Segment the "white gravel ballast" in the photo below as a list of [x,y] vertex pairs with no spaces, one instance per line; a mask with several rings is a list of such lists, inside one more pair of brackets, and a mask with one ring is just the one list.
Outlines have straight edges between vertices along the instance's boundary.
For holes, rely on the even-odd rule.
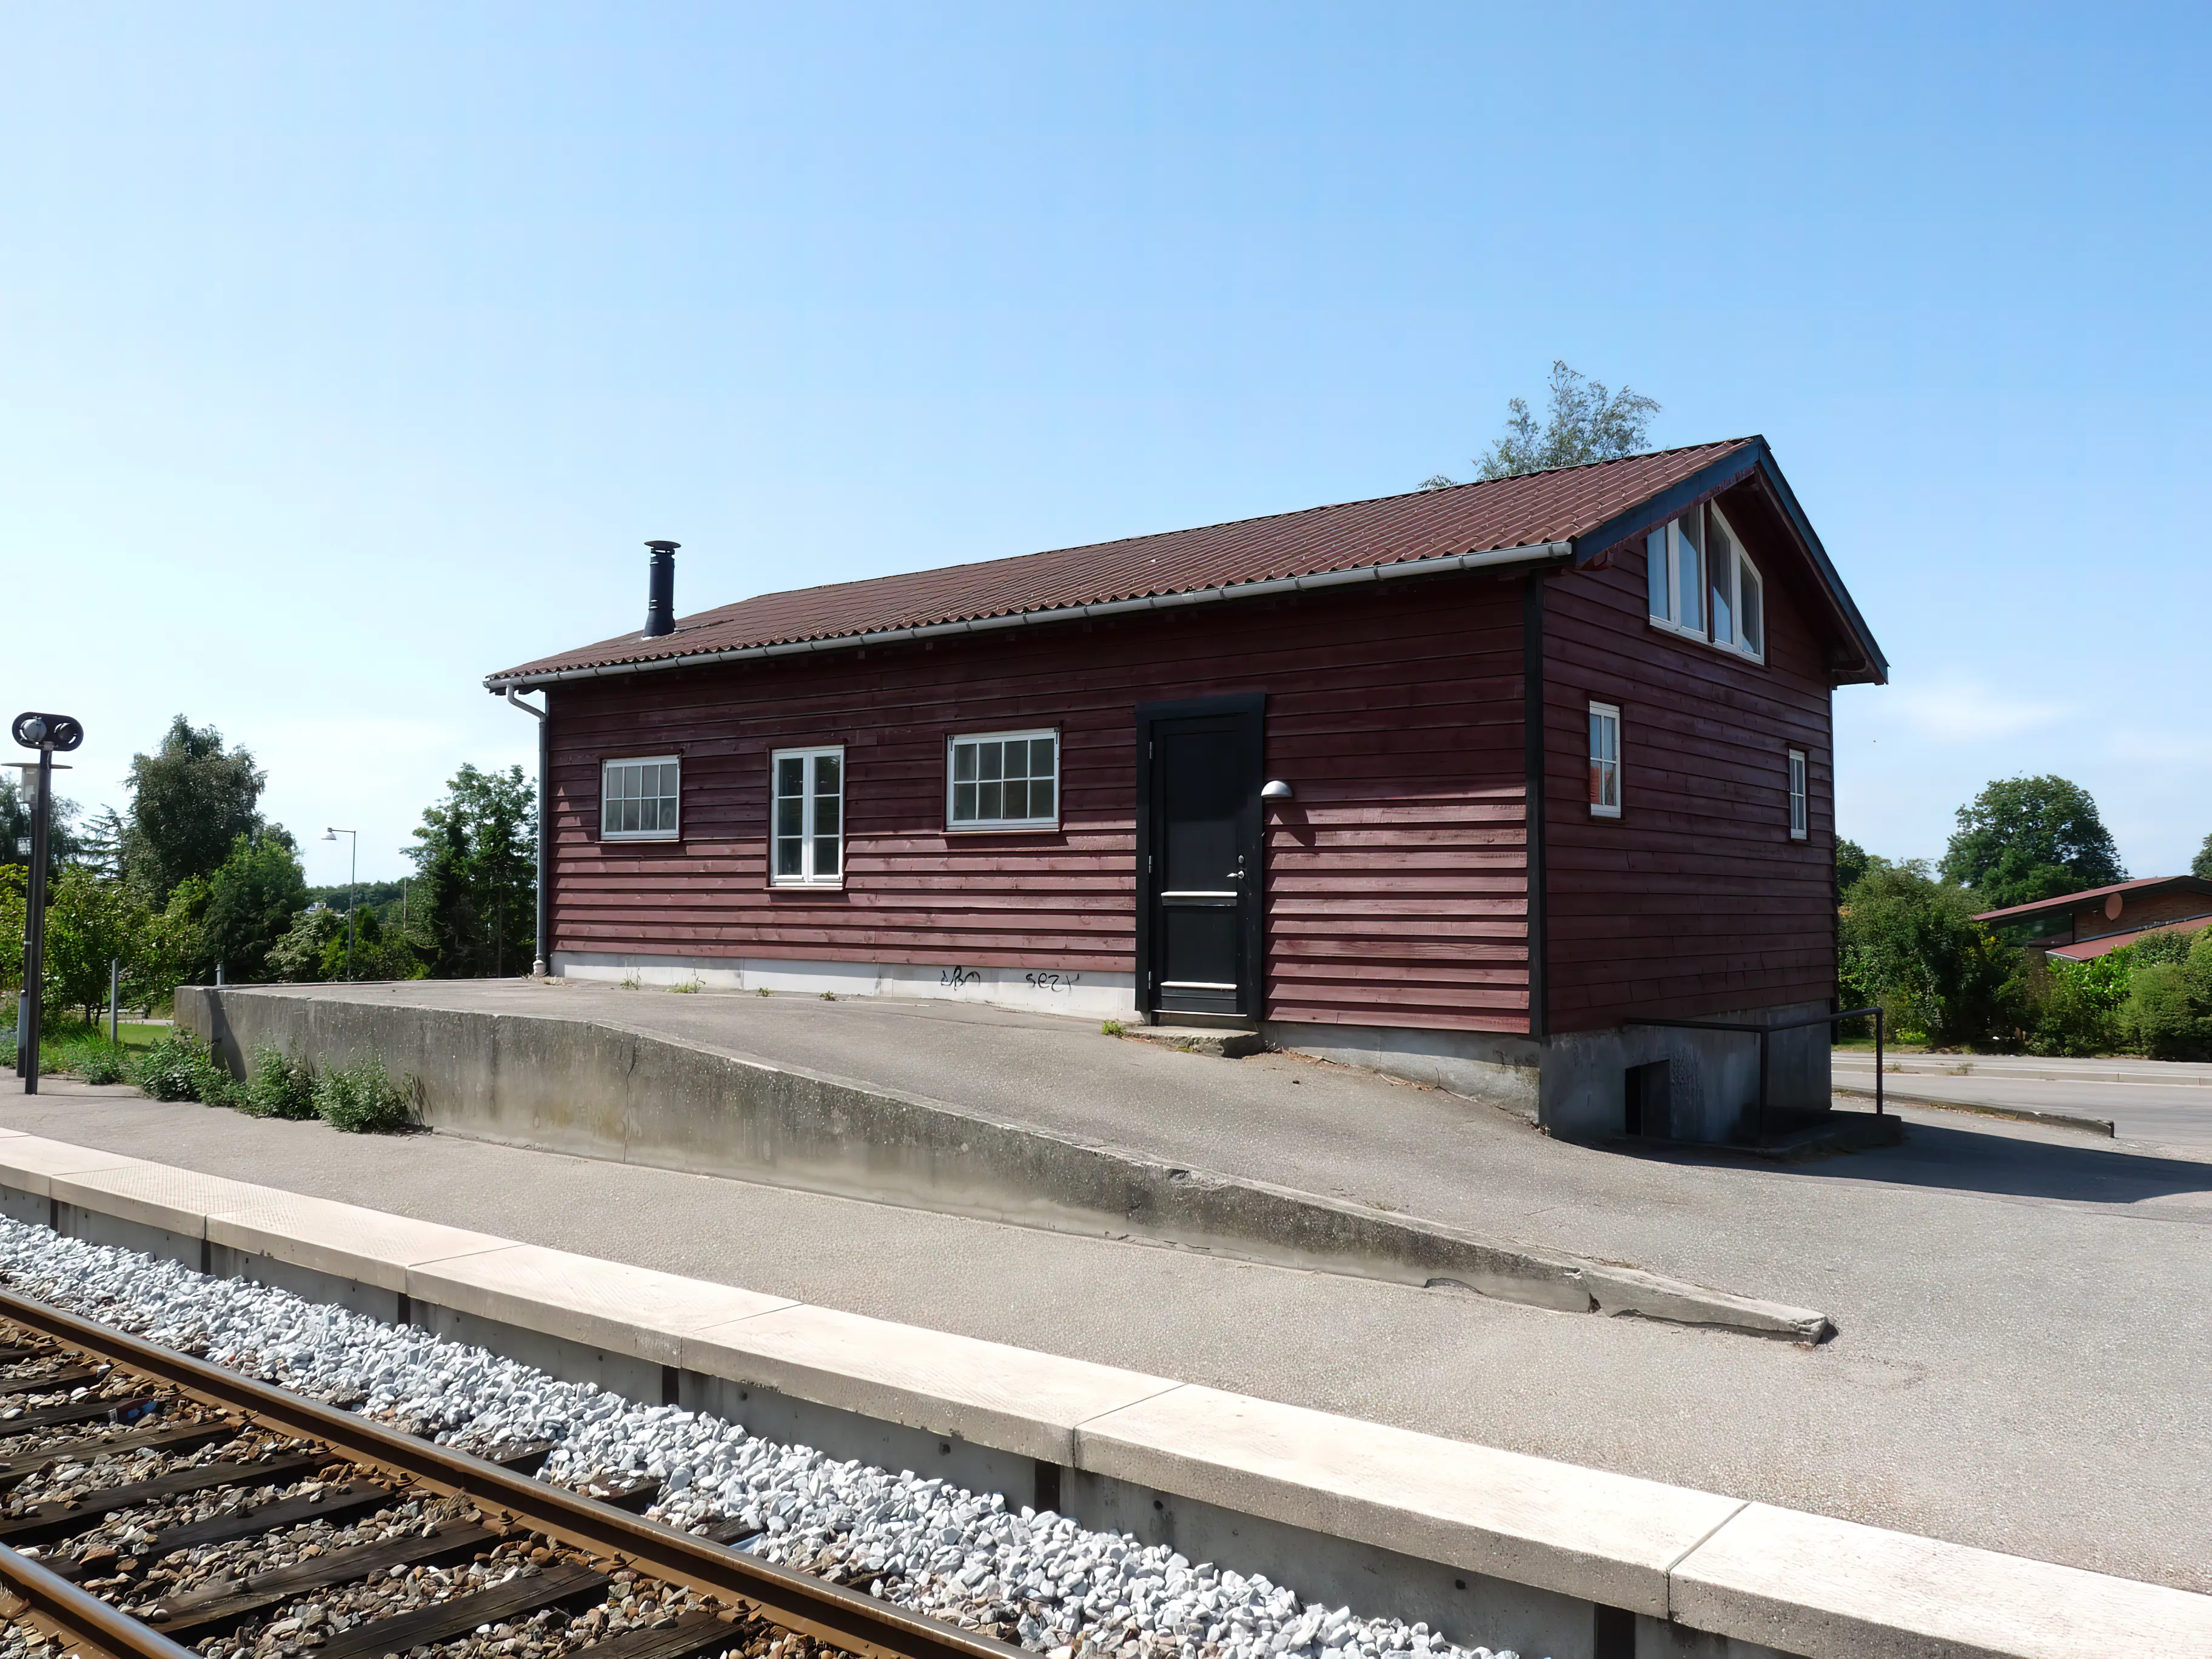
[[770,1561],[820,1572],[836,1566],[886,1600],[970,1626],[1013,1625],[1023,1646],[1063,1659],[1091,1655],[1142,1659],[1519,1659],[1512,1651],[1458,1648],[1418,1623],[1366,1619],[1300,1600],[1291,1588],[1189,1560],[1171,1550],[963,1489],[750,1435],[738,1425],[672,1406],[643,1406],[587,1384],[568,1382],[494,1353],[264,1286],[202,1275],[177,1263],[59,1236],[46,1228],[0,1218],[0,1277],[15,1291],[224,1366],[476,1452],[550,1440],[554,1445],[539,1477],[572,1486],[596,1475],[650,1474],[662,1484],[652,1516],[685,1528],[726,1516],[765,1529],[744,1547]]

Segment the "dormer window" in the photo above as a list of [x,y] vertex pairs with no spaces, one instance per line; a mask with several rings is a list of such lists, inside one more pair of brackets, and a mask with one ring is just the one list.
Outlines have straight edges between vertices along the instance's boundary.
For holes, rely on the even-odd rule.
[[1762,579],[1719,507],[1708,502],[1649,532],[1646,542],[1649,613],[1653,624],[1763,662],[1765,641]]

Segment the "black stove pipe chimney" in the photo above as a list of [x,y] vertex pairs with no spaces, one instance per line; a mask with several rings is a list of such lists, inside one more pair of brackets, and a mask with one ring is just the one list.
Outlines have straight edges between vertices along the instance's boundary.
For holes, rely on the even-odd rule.
[[653,540],[645,544],[651,551],[647,617],[641,637],[653,640],[674,632],[673,602],[673,553],[681,544],[669,540]]

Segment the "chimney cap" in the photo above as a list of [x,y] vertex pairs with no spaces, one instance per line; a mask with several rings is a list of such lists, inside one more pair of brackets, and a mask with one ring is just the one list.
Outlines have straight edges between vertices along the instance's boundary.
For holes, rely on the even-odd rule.
[[643,544],[649,549],[658,551],[663,550],[672,551],[680,548],[681,544],[672,540],[648,540]]

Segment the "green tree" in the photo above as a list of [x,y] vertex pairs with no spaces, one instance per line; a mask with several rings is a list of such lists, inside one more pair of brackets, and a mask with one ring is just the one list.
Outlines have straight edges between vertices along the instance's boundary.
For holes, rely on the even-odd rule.
[[265,976],[271,949],[289,933],[295,915],[306,903],[305,878],[291,836],[279,826],[270,825],[257,835],[236,836],[230,854],[209,881],[205,908],[200,918],[197,957],[204,972],[221,964],[228,979],[250,981]]
[[[1623,386],[1617,393],[1574,371],[1563,361],[1554,360],[1549,380],[1549,410],[1541,427],[1524,398],[1510,398],[1505,431],[1475,463],[1479,479],[1488,480],[1620,458],[1647,447],[1650,422],[1662,409],[1657,402]],[[1458,481],[1438,474],[1423,482],[1425,490],[1454,487]]]
[[[0,771],[0,866],[13,866],[27,869],[31,857],[35,783],[28,775],[20,774],[12,766]],[[80,854],[81,840],[76,823],[79,810],[76,803],[56,793],[50,799],[49,843],[50,878],[64,862]]]
[[2063,778],[2049,775],[1993,781],[1973,802],[1957,811],[1958,830],[1950,839],[1941,867],[1943,876],[1976,891],[1986,909],[2008,908],[2126,880],[2115,846],[2088,792]]
[[213,959],[203,954],[203,924],[211,893],[210,879],[195,875],[179,883],[171,891],[165,904],[152,912],[140,947],[138,994],[147,1000],[161,1000],[184,981],[212,977]]
[[2024,1020],[2025,991],[2020,981],[2018,956],[1972,920],[1978,901],[1964,889],[1936,879],[1920,860],[1895,865],[1877,860],[1848,892],[1839,918],[1839,975],[1850,1006],[1880,1005],[1897,1035],[1917,1030],[1936,1046],[2001,1045],[2014,1040]]
[[2208,833],[2203,846],[2191,862],[2190,873],[2203,878],[2212,879],[2212,833]]
[[270,979],[285,982],[310,982],[331,977],[324,969],[327,946],[334,945],[343,952],[344,938],[343,915],[325,905],[315,905],[295,915],[285,935],[271,946],[264,969]]
[[1856,842],[1839,837],[1835,843],[1834,860],[1834,881],[1837,901],[1840,905],[1844,894],[1865,876],[1870,866],[1870,857]]
[[0,863],[0,1019],[11,1025],[15,1022],[15,1000],[23,988],[27,901],[27,866]]
[[263,826],[257,805],[266,779],[247,750],[226,750],[220,732],[211,726],[195,729],[182,714],[176,715],[155,753],[134,756],[130,781],[132,798],[121,850],[122,859],[156,905],[164,904],[179,883],[191,878],[212,878],[232,856],[240,836],[254,837]]
[[483,771],[465,763],[450,781],[446,799],[426,809],[410,854],[418,872],[414,902],[420,906],[419,945],[433,978],[479,977],[526,970],[536,953],[535,921],[536,809],[534,787],[517,765],[504,773]]
[[111,962],[122,963],[126,977],[135,980],[149,915],[144,898],[84,864],[72,864],[64,868],[51,890],[46,916],[45,989],[48,1004],[56,1009],[75,1006],[84,1010],[87,1019],[107,999]]
[[118,813],[111,806],[94,815],[77,835],[74,856],[106,878],[122,879],[127,872],[124,852],[125,827]]

